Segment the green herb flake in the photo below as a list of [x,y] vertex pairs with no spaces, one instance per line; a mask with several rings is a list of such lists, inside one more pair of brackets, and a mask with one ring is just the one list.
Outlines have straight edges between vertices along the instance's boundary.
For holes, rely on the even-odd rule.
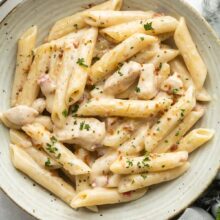
[[133,165],[133,161],[128,159],[128,157],[126,161],[127,165],[126,168],[132,167]]
[[83,130],[84,129],[88,131],[90,130],[90,125],[89,124],[85,124],[85,121],[84,121],[80,123],[80,130]]
[[90,129],[90,125],[89,124],[85,124],[84,126],[84,130],[85,128],[88,132]]
[[141,174],[141,177],[145,180],[147,178],[147,174]]
[[57,142],[57,140],[55,136],[52,136],[50,139],[52,143],[52,145]]
[[85,62],[84,58],[78,58],[77,62],[75,62],[81,66],[86,67],[87,67],[89,66],[84,63]]
[[80,123],[80,130],[83,130],[85,122],[84,121]]
[[46,162],[45,160],[45,165],[46,167],[50,167],[51,165],[50,157],[49,159],[48,157]]
[[140,91],[141,91],[139,87],[136,87],[135,90],[138,94]]
[[159,65],[159,70],[161,70],[163,64],[161,62]]
[[143,41],[144,41],[144,37],[140,37],[140,40]]
[[178,130],[175,135],[175,136],[179,136],[180,132]]
[[58,151],[58,149],[52,145],[48,143],[47,144],[47,148],[46,149],[51,153],[56,153],[54,152]]
[[123,74],[119,69],[118,74],[121,76],[123,76]]
[[166,140],[163,142],[168,143],[168,140]]
[[144,24],[144,28],[146,31],[150,30],[154,30],[152,26],[152,22],[151,22]]
[[177,94],[179,90],[180,89],[174,88],[172,92],[174,93],[172,94]]
[[80,105],[76,104],[72,106],[71,110],[72,114],[76,113],[78,111],[79,107],[79,106]]
[[66,118],[68,116],[68,112],[67,109],[64,109],[62,113],[62,115]]
[[61,155],[61,154],[60,152],[56,158],[59,159],[60,159]]

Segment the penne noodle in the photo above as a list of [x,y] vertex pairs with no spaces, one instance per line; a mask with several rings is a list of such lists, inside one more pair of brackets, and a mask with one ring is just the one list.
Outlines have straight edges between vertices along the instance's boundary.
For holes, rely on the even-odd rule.
[[148,100],[149,100],[155,97],[158,92],[157,88],[157,84],[155,72],[155,68],[153,64],[143,64],[142,67],[140,76],[138,84],[136,88],[136,94],[139,99]]
[[155,153],[163,153],[169,151],[172,146],[173,148],[173,145],[177,144],[180,139],[184,136],[189,129],[193,127],[193,126],[204,114],[204,109],[200,108],[202,109],[195,110],[189,113],[177,127],[166,137],[165,137],[153,151]]
[[146,61],[146,63],[150,63],[154,64],[157,68],[162,64],[160,63],[165,63],[169,62],[175,58],[175,57],[179,55],[179,51],[175,49],[172,49],[168,48],[166,49],[162,49],[158,50],[158,52],[155,56],[150,59]]
[[182,166],[169,170],[160,172],[149,173],[137,174],[129,175],[122,178],[121,179],[118,189],[120,193],[128,192],[129,191],[136,190],[141,188],[146,187],[164,182],[170,181],[177,178],[185,173],[190,167],[190,166],[189,162],[185,162]]
[[119,65],[128,59],[133,56],[141,50],[151,44],[156,42],[157,38],[143,34],[138,33],[133,35],[103,55],[100,60],[99,60],[91,67],[91,71],[89,75],[91,85],[92,84],[94,84],[104,79],[116,70],[118,66]]
[[23,86],[27,78],[28,73],[32,62],[33,56],[33,50],[35,46],[37,31],[37,26],[33,26],[23,33],[18,42],[17,57],[15,74],[14,78],[14,82],[12,87],[11,102],[11,107],[13,107],[17,104],[18,98],[21,92],[22,92]]
[[54,133],[59,141],[66,143],[77,144],[85,148],[90,151],[94,151],[97,147],[101,146],[102,140],[104,139],[105,135],[105,123],[101,122],[97,119],[93,118],[84,118],[68,116],[65,125],[61,128],[54,127]]
[[196,99],[199,101],[204,102],[208,102],[212,100],[212,98],[208,92],[205,88],[203,88],[197,92],[196,95]]
[[43,74],[44,74],[48,71],[49,63],[50,58],[51,50],[50,48],[45,48],[41,47],[36,53],[34,57],[34,59],[31,65],[30,70],[28,74],[27,78],[24,83],[22,91],[20,94],[18,99],[17,102],[18,105],[26,105],[31,106],[37,97],[39,93],[40,89],[38,82],[39,77]]
[[72,199],[75,195],[75,191],[73,187],[67,183],[54,172],[52,172],[39,166],[23,149],[15,145],[10,144],[10,149],[11,159],[15,168],[19,170],[28,176],[40,185],[42,186],[54,194],[59,198],[68,204],[70,204],[70,203]]
[[62,65],[59,71],[59,74],[57,78],[57,83],[55,95],[53,99],[53,107],[51,117],[53,122],[57,127],[61,127],[65,124],[66,118],[68,114],[68,110],[69,106],[66,103],[65,99],[68,86],[68,83],[72,73],[73,69],[73,65],[77,62],[76,57],[76,49],[73,45],[67,44],[64,49],[64,53],[62,59]]
[[123,1],[121,0],[110,0],[108,1],[97,5],[83,12],[79,12],[73,15],[63,18],[59,20],[55,23],[50,31],[47,41],[51,41],[52,40],[57,39],[67,34],[78,30],[83,28],[87,25],[84,20],[83,14],[86,12],[96,10],[120,10],[120,9],[122,6]]
[[110,41],[115,42],[113,43],[118,43],[124,40],[132,35],[136,33],[143,33],[149,35],[156,35],[165,33],[174,32],[178,24],[178,21],[174,18],[170,16],[160,16],[154,18],[138,20],[128,22],[105,28],[100,31],[100,35],[101,34]]
[[10,139],[11,143],[16,145],[24,149],[34,160],[38,165],[44,168],[51,169],[56,169],[61,168],[60,164],[55,161],[54,159],[49,156],[43,151],[40,149],[38,149],[34,146],[33,145],[29,137],[22,132],[17,130],[10,129]]
[[107,186],[108,182],[108,175],[110,172],[110,166],[117,158],[117,152],[115,151],[109,151],[109,152],[102,156],[97,159],[93,164],[91,168],[90,178],[90,182],[93,188],[94,187],[102,187]]
[[155,100],[141,101],[143,100],[126,100],[114,99],[98,98],[92,99],[87,102],[81,106],[79,108],[77,115],[82,116],[101,116],[105,117],[110,116],[117,116],[133,118],[144,118],[151,117],[155,115],[160,111],[162,111],[166,109],[170,106],[172,102],[170,98],[162,97],[161,99]]
[[113,204],[117,203],[128,202],[134,200],[135,200],[141,197],[145,194],[147,190],[143,189],[135,191],[130,192],[129,195],[125,194],[120,194],[116,189],[97,188],[93,189],[85,190],[77,194],[73,199],[71,203],[71,207],[76,208],[87,206],[98,205]]
[[110,130],[110,132],[106,133],[105,137],[102,143],[105,147],[106,146],[114,148],[117,148],[127,140],[131,137],[132,133],[139,127],[141,123],[139,120],[125,119],[125,120],[118,124],[119,125],[115,127],[114,130]]
[[56,161],[66,170],[70,173],[70,174],[75,175],[85,174],[90,172],[90,168],[81,160],[76,157],[71,151],[62,144],[49,132],[40,124],[30,124],[22,127],[22,130],[32,138],[35,143],[44,149],[44,151]]
[[208,141],[214,136],[215,131],[211,129],[197,128],[199,129],[195,129],[189,132],[186,136],[181,139],[177,145],[172,147],[171,150],[172,151],[182,151],[182,150],[186,151],[190,153],[195,150],[199,147],[201,146]]
[[111,164],[110,169],[113,173],[120,174],[133,174],[147,172],[157,172],[159,171],[173,169],[173,168],[181,166],[187,161],[188,157],[188,153],[185,151],[180,151],[178,152],[171,153],[153,154],[146,154],[145,156],[135,157],[119,156],[119,158]]
[[148,124],[141,126],[132,136],[129,140],[125,142],[118,148],[118,152],[123,155],[136,155],[140,153],[140,152],[144,150],[144,140],[147,135],[149,131],[149,124]]
[[85,32],[85,36],[84,36],[79,44],[79,47],[77,53],[77,59],[76,63],[74,63],[72,74],[71,74],[66,93],[66,103],[67,105],[71,105],[78,101],[81,97],[83,94],[86,85],[88,73],[89,73],[90,67],[92,60],[94,49],[96,43],[98,32],[99,31],[95,28],[90,28]]
[[140,74],[141,69],[141,65],[138,63],[131,61],[127,63],[124,63],[122,67],[113,74],[105,81],[104,88],[104,92],[111,95],[115,95],[120,93],[126,90],[131,85],[132,85]]
[[201,90],[205,81],[207,73],[207,68],[200,55],[193,41],[186,24],[185,19],[181,17],[178,25],[174,34],[174,39],[177,46],[179,50],[182,55],[186,65],[189,71],[195,85],[196,89],[197,90]]
[[182,121],[185,117],[195,106],[196,102],[195,97],[194,90],[191,86],[186,92],[185,94],[186,95],[181,98],[172,106],[170,108],[155,124],[150,130],[148,135],[146,136],[145,141],[145,150],[149,152],[151,152],[158,146],[159,142],[169,134],[175,126]]
[[158,51],[160,48],[159,42],[157,42],[153,44],[148,46],[148,47],[142,50],[131,58],[131,60],[137,62],[141,64],[143,64],[147,62],[147,60],[149,60],[153,57],[157,55]]
[[111,11],[109,14],[107,11],[103,11],[99,10],[101,11],[87,11],[84,13],[83,14],[84,20],[88,25],[98,27],[102,27],[102,28],[111,26],[127,22],[137,20],[143,19],[147,19],[152,18],[155,13],[156,12],[150,11]]

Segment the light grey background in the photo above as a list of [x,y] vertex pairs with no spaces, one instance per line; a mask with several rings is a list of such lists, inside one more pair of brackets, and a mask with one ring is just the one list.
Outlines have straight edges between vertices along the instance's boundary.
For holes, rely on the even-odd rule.
[[[0,190],[0,220],[33,220],[36,218],[34,218],[29,215],[15,204]],[[0,7],[0,21],[5,17],[10,10],[20,2],[23,0],[8,0],[1,6]],[[202,0],[185,0],[188,2],[194,7],[201,13],[202,13]],[[3,0],[0,0],[0,4],[1,2]],[[214,26],[215,28],[215,23]],[[213,0],[209,0],[211,1]]]

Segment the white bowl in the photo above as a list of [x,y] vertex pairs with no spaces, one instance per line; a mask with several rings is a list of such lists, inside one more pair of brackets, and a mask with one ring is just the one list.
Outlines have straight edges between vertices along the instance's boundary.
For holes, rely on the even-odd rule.
[[[111,220],[115,218],[122,220],[144,219],[153,220],[151,219],[163,220],[171,217],[177,214],[193,202],[208,186],[214,177],[219,167],[220,157],[220,104],[217,99],[220,94],[220,73],[219,75],[220,64],[219,60],[220,54],[220,48],[218,40],[214,33],[202,17],[193,9],[181,0],[125,0],[124,9],[139,9],[143,10],[152,9],[170,14],[176,17],[183,16],[187,19],[187,22],[193,37],[204,60],[208,67],[209,73],[206,83],[206,86],[213,98],[212,102],[208,105],[208,109],[205,116],[199,124],[199,126],[213,128],[216,130],[215,138],[210,142],[190,156],[191,166],[190,170],[184,175],[176,180],[159,186],[150,191],[142,198],[136,201],[130,203],[103,207],[100,213],[92,213],[82,209],[75,211],[53,196],[39,186],[33,186],[33,182],[22,174],[13,168],[9,156],[9,146],[8,130],[2,126],[0,128],[0,137],[1,141],[0,156],[0,184],[2,189],[21,207],[34,216],[40,219],[51,219],[55,220],[62,219],[68,220],[84,219],[95,220],[100,219]],[[1,95],[0,108],[1,112],[9,107],[9,100],[15,64],[16,50],[16,42],[22,32],[32,25],[38,25],[40,34],[37,41],[41,42],[46,36],[50,27],[58,19],[74,13],[82,9],[82,6],[88,5],[92,1],[86,0],[26,0],[8,15],[0,25],[0,49],[1,53],[0,62],[0,95]]]

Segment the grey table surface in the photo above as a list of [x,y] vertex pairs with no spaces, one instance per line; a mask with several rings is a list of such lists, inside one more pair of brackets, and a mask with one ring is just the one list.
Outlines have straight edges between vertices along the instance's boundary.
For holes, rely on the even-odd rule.
[[[33,220],[36,219],[32,217],[20,208],[14,203],[0,190],[0,220]],[[209,20],[209,21],[215,30],[219,33],[220,33],[220,23],[218,19],[218,16],[220,16],[215,14],[215,13],[202,9],[202,0],[185,0],[188,2],[201,13],[206,16],[207,20]],[[23,0],[7,0],[5,3],[0,6],[0,21],[4,18],[11,9],[20,2]],[[210,1],[208,2],[213,3],[217,0],[209,0]],[[3,0],[0,0],[0,5],[2,1]],[[204,0],[205,1],[209,1],[208,0]],[[212,6],[215,7],[215,5]]]

